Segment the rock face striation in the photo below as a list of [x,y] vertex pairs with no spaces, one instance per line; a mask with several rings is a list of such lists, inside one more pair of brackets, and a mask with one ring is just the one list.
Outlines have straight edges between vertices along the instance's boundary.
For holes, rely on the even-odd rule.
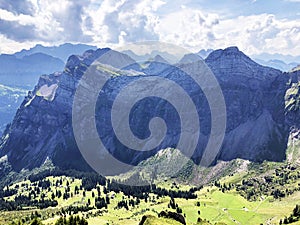
[[231,47],[224,50],[218,50],[211,53],[205,61],[218,79],[223,91],[226,102],[227,110],[227,131],[222,150],[220,153],[220,159],[229,160],[237,157],[256,161],[267,160],[280,160],[284,159],[286,146],[289,133],[289,128],[286,124],[285,117],[285,103],[284,98],[287,87],[287,83],[289,79],[289,75],[272,68],[264,67],[256,63],[242,53],[235,47]]
[[[40,166],[49,158],[56,165],[62,168],[70,168],[82,170],[92,170],[81,155],[77,147],[72,126],[72,109],[74,95],[79,82],[87,68],[99,57],[105,55],[100,61],[102,64],[96,68],[102,73],[111,74],[111,78],[105,85],[98,99],[96,109],[96,122],[99,135],[106,146],[114,156],[127,163],[136,164],[155,153],[160,149],[176,146],[180,135],[180,118],[172,105],[163,99],[155,98],[148,98],[141,101],[133,107],[129,121],[133,133],[141,139],[146,138],[150,135],[148,126],[151,118],[160,117],[164,119],[167,126],[166,136],[158,147],[146,154],[135,155],[118,140],[111,126],[110,119],[111,108],[117,95],[127,84],[140,78],[155,75],[169,79],[179,84],[189,95],[195,104],[200,117],[201,131],[200,140],[193,155],[193,161],[199,162],[205,148],[211,129],[211,117],[208,103],[201,89],[185,73],[180,70],[180,64],[174,66],[161,62],[151,62],[147,68],[143,68],[127,55],[109,49],[87,50],[82,56],[70,56],[63,72],[41,76],[34,90],[28,94],[18,110],[12,123],[5,131],[0,142],[0,156],[6,156],[15,170],[28,169]],[[235,47],[231,47],[224,50],[215,50],[204,60],[217,79],[222,89],[226,104],[227,111],[226,132],[222,146],[215,160],[228,160],[240,158],[256,161],[270,160],[281,161],[285,159],[285,153],[290,129],[299,127],[299,72],[287,73],[257,64]],[[184,63],[184,67],[193,67],[196,62]],[[138,95],[141,90],[137,90],[130,95]],[[116,70],[111,67],[124,68],[124,70]],[[190,72],[197,74],[196,69]],[[153,88],[150,83],[148,88]],[[293,91],[287,93],[293,87]]]

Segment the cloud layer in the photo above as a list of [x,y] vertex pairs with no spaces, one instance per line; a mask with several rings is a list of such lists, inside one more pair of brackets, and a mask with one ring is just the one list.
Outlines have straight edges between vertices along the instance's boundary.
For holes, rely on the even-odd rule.
[[[210,48],[222,48],[234,45],[249,54],[257,54],[262,52],[300,55],[300,16],[286,17],[269,12],[257,14],[253,13],[244,13],[236,14],[237,5],[230,11],[230,5],[221,12],[217,7],[208,6],[208,2],[187,0],[182,1],[152,0],[80,0],[76,1],[68,0],[31,0],[23,1],[19,0],[11,1],[0,0],[0,53],[17,51],[21,48],[27,48],[39,43],[47,45],[59,44],[66,42],[78,42],[96,44],[100,47],[117,45],[144,40],[158,40],[173,43],[188,48],[193,51]],[[259,1],[248,1],[249,9],[259,7]],[[295,4],[299,7],[299,1],[285,0],[285,4]],[[245,1],[239,4],[244,8]]]

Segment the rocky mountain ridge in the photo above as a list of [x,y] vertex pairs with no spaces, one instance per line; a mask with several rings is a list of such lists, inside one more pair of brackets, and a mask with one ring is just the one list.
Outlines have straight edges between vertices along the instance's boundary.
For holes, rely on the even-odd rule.
[[[83,159],[76,145],[72,128],[72,103],[76,88],[81,77],[91,63],[104,54],[108,53],[101,61],[103,66],[98,68],[101,73],[109,73],[111,69],[104,64],[119,68],[126,66],[127,72],[122,70],[115,72],[104,88],[104,95],[100,95],[98,109],[101,116],[96,123],[100,124],[100,135],[109,148],[122,160],[131,163],[132,158],[130,151],[126,155],[119,153],[127,149],[119,143],[108,123],[101,124],[101,118],[109,118],[109,108],[118,92],[129,82],[136,80],[141,76],[151,76],[155,75],[168,78],[180,84],[197,105],[197,110],[200,116],[201,131],[200,140],[196,151],[193,155],[193,161],[199,162],[203,153],[211,127],[211,120],[207,101],[201,89],[187,76],[172,65],[152,62],[147,68],[141,68],[133,59],[126,55],[109,49],[88,50],[81,56],[70,56],[64,71],[42,76],[33,91],[29,93],[20,107],[11,125],[6,129],[0,142],[0,151],[1,157],[7,155],[9,161],[15,170],[28,169],[40,166],[47,158],[52,160],[55,165],[64,168],[73,168],[86,171],[91,169]],[[224,142],[216,160],[228,160],[240,158],[256,161],[270,160],[281,161],[285,159],[285,152],[290,129],[299,125],[299,111],[286,110],[286,91],[299,81],[299,76],[259,65],[241,52],[235,47],[231,47],[224,50],[217,50],[212,52],[205,61],[219,82],[223,92],[227,109],[227,124]],[[141,103],[133,109],[134,114],[131,120],[133,131],[140,137],[145,138],[148,134],[148,118],[159,116],[165,120],[169,131],[161,145],[148,154],[154,154],[160,149],[176,146],[179,137],[178,116],[172,110],[172,106],[160,99],[149,99]],[[144,75],[128,76],[129,71],[135,70]],[[137,163],[145,158],[134,157]],[[193,68],[193,63],[184,66]],[[194,74],[198,71],[190,71]]]

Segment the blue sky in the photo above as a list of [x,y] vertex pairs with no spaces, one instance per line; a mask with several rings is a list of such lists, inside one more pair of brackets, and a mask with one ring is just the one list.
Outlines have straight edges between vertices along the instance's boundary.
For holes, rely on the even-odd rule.
[[294,19],[299,18],[300,8],[300,0],[240,0],[215,0],[213,1],[200,0],[196,1],[188,1],[187,5],[192,7],[201,8],[205,10],[212,11],[222,14],[226,17],[233,18],[239,16],[247,16],[255,14],[264,14],[264,13],[277,15],[278,19]]
[[79,0],[75,1],[69,0],[0,0],[0,53],[10,53],[18,51],[23,48],[30,48],[36,44],[51,45],[56,45],[67,42],[95,44],[99,47],[113,47],[136,41],[155,40],[173,43],[193,51],[210,48],[217,49],[235,45],[245,52],[250,55],[262,53],[261,52],[300,55],[300,0],[180,0]]

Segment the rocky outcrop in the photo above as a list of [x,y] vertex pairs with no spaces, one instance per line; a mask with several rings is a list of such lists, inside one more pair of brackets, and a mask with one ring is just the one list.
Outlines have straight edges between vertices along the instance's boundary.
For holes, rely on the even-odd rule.
[[144,215],[139,223],[139,225],[144,225],[145,221],[147,220],[147,216]]
[[290,73],[290,79],[288,84],[288,88],[285,95],[285,116],[287,125],[290,127],[291,133],[292,138],[296,138],[300,139],[300,71],[298,70],[293,71],[295,72]]
[[[111,73],[112,79],[108,81],[100,95],[95,111],[100,115],[96,121],[99,135],[108,149],[119,159],[127,163],[136,164],[150,156],[154,155],[158,150],[176,146],[179,138],[180,128],[178,115],[170,104],[164,100],[156,98],[146,99],[133,107],[130,122],[131,128],[138,137],[145,138],[149,135],[149,118],[160,117],[164,119],[168,129],[165,138],[159,146],[148,153],[133,157],[133,152],[118,141],[109,121],[112,104],[118,93],[129,83],[138,79],[142,76],[151,76],[156,75],[170,79],[179,84],[189,95],[196,104],[196,108],[200,117],[201,130],[200,141],[192,158],[195,162],[199,162],[207,142],[211,127],[210,109],[204,94],[191,78],[176,67],[162,62],[152,62],[145,68],[141,67],[127,55],[107,49],[99,49],[95,51],[90,50],[79,56],[70,56],[63,72],[42,76],[34,90],[28,94],[18,111],[11,125],[6,129],[0,142],[0,152],[1,156],[7,155],[9,161],[16,170],[40,166],[48,157],[54,164],[63,168],[73,168],[83,170],[91,169],[82,158],[75,141],[72,126],[72,106],[74,95],[79,81],[83,74],[91,63],[104,54],[108,54],[102,58],[102,66],[97,69],[102,73]],[[285,153],[291,122],[299,120],[299,111],[287,120],[286,107],[286,91],[289,87],[288,83],[292,76],[274,69],[259,65],[234,47],[223,50],[218,50],[211,53],[205,60],[219,82],[223,92],[227,109],[227,124],[225,138],[221,149],[216,159],[227,160],[238,158],[248,159],[254,161],[270,160],[281,161],[285,159]],[[176,65],[191,68],[190,72],[195,74],[199,73],[192,64],[185,63],[184,65]],[[122,71],[113,69],[105,64],[118,68],[128,69]],[[150,83],[145,86],[151,90],[154,86]],[[141,90],[137,90],[130,95],[138,95]]]
[[160,217],[169,218],[177,221],[184,225],[186,225],[186,222],[184,218],[181,214],[173,212],[167,211],[162,211],[157,215]]

